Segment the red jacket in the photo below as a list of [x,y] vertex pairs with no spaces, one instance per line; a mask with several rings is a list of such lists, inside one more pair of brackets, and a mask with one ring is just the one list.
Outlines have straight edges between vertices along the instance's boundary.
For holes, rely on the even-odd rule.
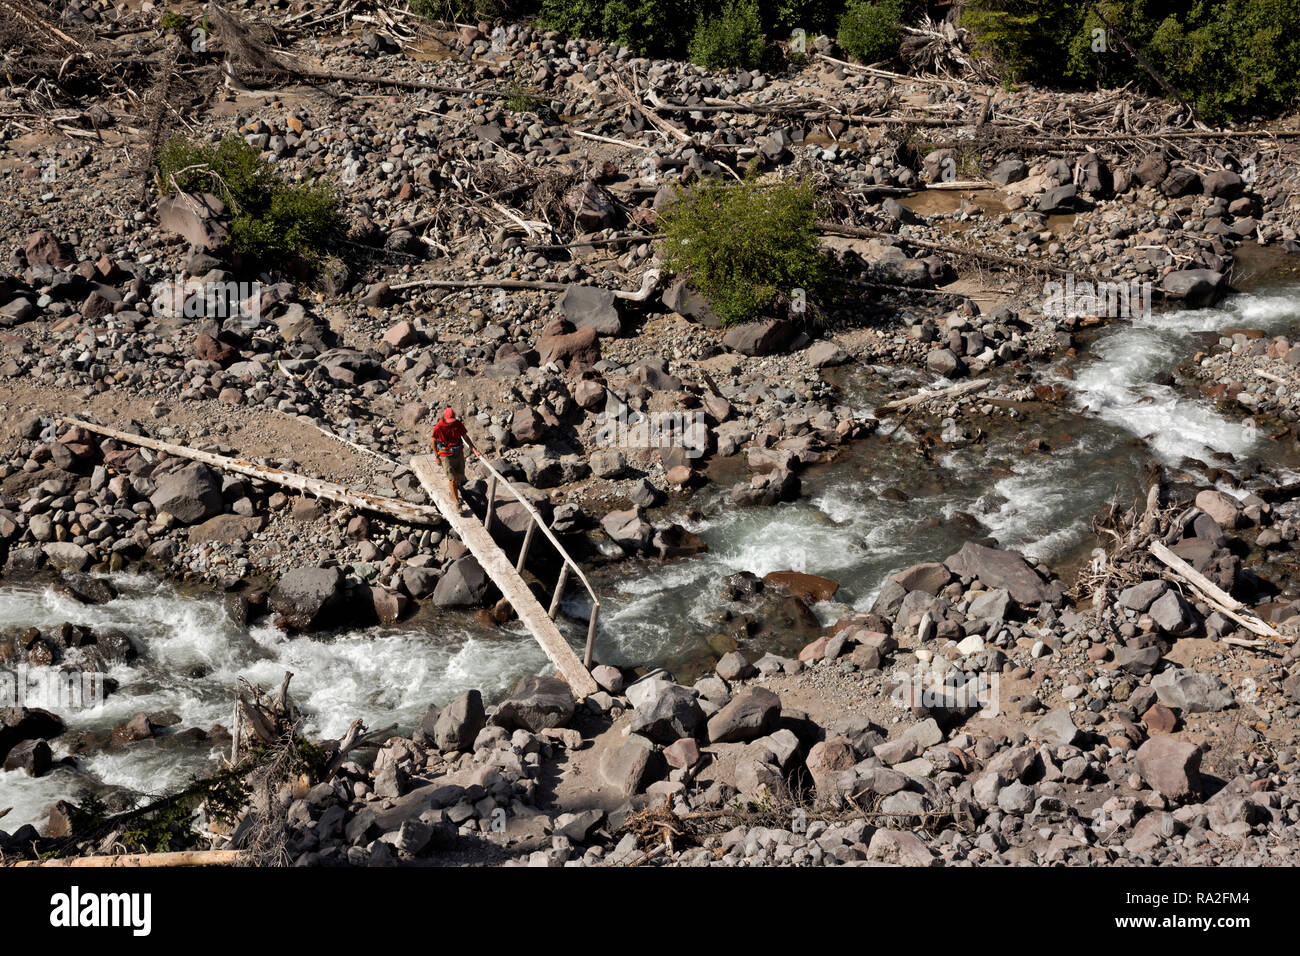
[[467,435],[467,431],[460,419],[449,421],[441,420],[435,425],[432,431],[432,437],[437,452],[440,457],[450,457],[461,450],[462,441]]

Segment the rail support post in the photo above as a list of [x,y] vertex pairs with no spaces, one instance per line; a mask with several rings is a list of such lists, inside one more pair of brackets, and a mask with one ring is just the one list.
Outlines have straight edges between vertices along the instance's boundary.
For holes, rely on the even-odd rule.
[[594,641],[596,633],[600,607],[599,603],[593,603],[589,621],[584,658],[584,667],[590,672],[593,662],[593,655]]
[[529,524],[524,539],[516,564],[516,572],[522,573],[525,566],[536,526],[536,521],[532,520]]
[[560,574],[548,612],[549,616],[554,619],[564,592],[567,582],[569,574],[569,566],[566,562],[562,567]]

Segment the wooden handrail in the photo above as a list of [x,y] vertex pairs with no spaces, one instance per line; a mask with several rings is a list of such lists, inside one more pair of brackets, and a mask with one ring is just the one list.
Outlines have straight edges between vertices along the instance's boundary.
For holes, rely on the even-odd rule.
[[479,464],[494,478],[510,492],[532,517],[537,526],[557,550],[565,562],[582,583],[592,600],[594,607],[599,607],[600,603],[595,591],[576,561],[570,556],[532,504],[521,494],[509,480],[490,464],[488,460],[481,454],[477,456]]
[[490,533],[497,487],[503,485],[525,509],[532,518],[517,560],[517,570],[522,570],[533,535],[534,528],[540,528],[542,532],[552,543],[563,560],[563,566],[556,586],[548,613],[553,619],[561,601],[570,570],[576,574],[591,598],[592,606],[590,610],[583,662],[584,666],[589,672],[593,664],[594,643],[600,611],[600,601],[594,589],[578,564],[568,553],[533,506],[486,458],[476,451],[476,458],[491,477],[490,497],[483,527]]

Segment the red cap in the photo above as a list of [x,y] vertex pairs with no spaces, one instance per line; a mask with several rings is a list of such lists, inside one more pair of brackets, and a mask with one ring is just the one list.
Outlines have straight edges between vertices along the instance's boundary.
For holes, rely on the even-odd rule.
[[455,411],[449,407],[444,410],[443,416],[444,420],[448,421],[452,421],[456,419]]

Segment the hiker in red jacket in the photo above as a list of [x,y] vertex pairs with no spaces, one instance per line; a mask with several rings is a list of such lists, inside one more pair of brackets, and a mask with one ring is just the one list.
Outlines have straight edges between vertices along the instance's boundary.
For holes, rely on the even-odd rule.
[[464,445],[468,445],[476,456],[482,457],[469,438],[465,426],[457,417],[453,409],[449,407],[445,409],[442,417],[432,430],[432,441],[444,472],[449,481],[452,497],[458,509],[462,508],[459,497],[459,490],[465,479],[465,470]]

